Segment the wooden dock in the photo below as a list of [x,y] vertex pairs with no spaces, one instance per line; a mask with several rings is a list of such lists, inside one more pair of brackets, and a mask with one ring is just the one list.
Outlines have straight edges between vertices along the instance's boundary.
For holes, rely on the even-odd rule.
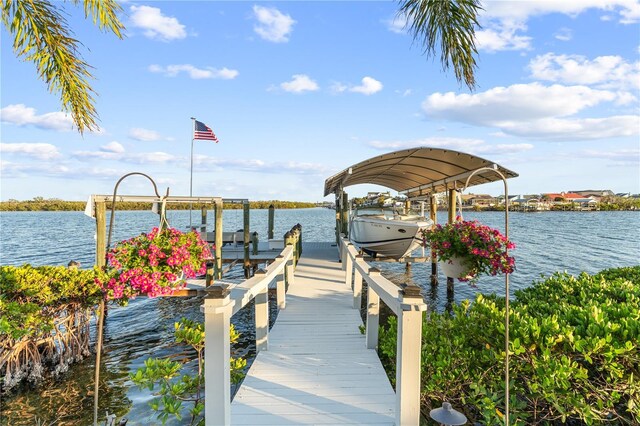
[[353,308],[353,291],[345,282],[345,274],[338,260],[338,249],[327,244],[307,244],[295,272],[295,283],[288,288],[286,309],[280,311],[275,324],[269,333],[268,349],[260,351],[231,405],[231,425],[346,424],[394,424],[396,397],[375,350],[366,348],[365,337],[358,328],[362,323],[359,310]]
[[[418,425],[420,417],[420,364],[422,315],[426,308],[418,287],[410,285],[397,286],[382,276],[379,270],[370,266],[343,235],[339,247],[328,243],[302,243],[294,237],[272,263],[241,283],[219,281],[203,290],[206,294],[201,310],[205,315],[205,362],[207,366],[205,384],[205,422],[207,426],[229,425],[356,424]],[[255,320],[257,356],[233,401],[230,395],[230,360],[229,330],[231,317],[251,301],[255,301]],[[395,393],[377,355],[379,312],[381,301],[397,316],[397,337]],[[275,280],[276,287],[278,315],[274,327],[269,331],[268,288]],[[360,331],[362,297],[366,297],[366,324],[364,336]],[[361,294],[366,281],[366,295]]]

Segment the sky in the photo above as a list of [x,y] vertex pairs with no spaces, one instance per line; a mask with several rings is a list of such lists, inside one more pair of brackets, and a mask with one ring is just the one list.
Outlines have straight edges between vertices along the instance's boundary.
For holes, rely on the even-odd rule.
[[[456,81],[453,71],[444,71],[438,58],[425,58],[422,48],[403,27],[407,20],[397,14],[398,2],[331,1],[303,2],[123,1],[121,19],[126,27],[124,39],[100,31],[71,2],[58,3],[66,12],[84,60],[91,65],[100,130],[80,135],[61,107],[59,95],[50,93],[31,63],[18,60],[13,53],[9,34],[3,26],[1,37],[0,148],[0,200],[26,200],[35,197],[86,200],[90,194],[111,194],[118,178],[133,171],[150,175],[164,194],[168,186],[171,195],[190,195],[193,117],[212,128],[220,142],[193,141],[193,195],[262,200],[323,201],[324,180],[349,166],[377,155],[418,146],[431,146],[470,153],[497,163],[520,174],[509,182],[510,194],[529,194],[605,188],[617,192],[640,193],[640,0],[567,0],[563,1],[484,1],[476,36],[478,51],[477,88],[473,91]],[[133,176],[120,185],[120,194],[152,195],[152,188],[145,178]],[[502,185],[490,184],[469,189],[474,193],[502,194]],[[382,187],[363,185],[346,188],[350,196],[359,196]]]

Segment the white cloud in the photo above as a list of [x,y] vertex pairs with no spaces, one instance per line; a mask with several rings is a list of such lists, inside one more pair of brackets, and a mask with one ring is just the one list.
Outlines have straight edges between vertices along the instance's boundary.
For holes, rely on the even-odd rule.
[[[526,23],[531,18],[556,13],[568,15],[573,17],[589,9],[596,9],[608,13],[618,13],[618,21],[623,24],[631,24],[640,21],[640,3],[636,0],[564,0],[562,1],[484,1],[482,5],[484,10],[479,13],[479,20],[483,28],[476,32],[476,44],[479,50],[484,50],[492,52],[506,50],[526,50],[531,49],[532,38],[526,35],[527,27]],[[571,33],[564,29],[555,35],[558,39],[566,41],[571,38]]]
[[151,39],[157,39],[163,41],[168,41],[185,38],[187,35],[185,28],[176,18],[172,17],[164,16],[159,8],[147,6],[130,6],[131,13],[130,18],[132,27],[136,28],[140,28],[144,31],[144,35]]
[[640,132],[640,116],[614,116],[602,118],[583,118],[568,119],[548,118],[529,121],[505,123],[501,128],[505,132],[513,135],[531,138],[561,141],[575,141],[637,136]]
[[326,166],[318,163],[298,162],[291,161],[285,162],[264,161],[259,159],[225,158],[206,156],[208,155],[194,155],[194,165],[199,166],[208,166],[206,167],[216,166],[222,169],[237,170],[253,172],[276,174],[289,174],[291,173],[303,175],[322,175],[326,174],[328,170]]
[[110,151],[104,150],[104,146],[102,151],[77,151],[72,154],[76,159],[88,159],[107,160],[137,164],[166,164],[179,162],[180,158],[164,152],[152,152],[126,153],[124,151],[113,150]]
[[361,81],[361,85],[352,87],[349,90],[349,91],[366,95],[374,94],[382,90],[383,84],[379,81],[369,76],[365,76]]
[[183,72],[187,74],[192,79],[235,79],[240,73],[236,70],[230,69],[225,67],[221,69],[219,69],[212,67],[198,68],[189,64],[179,64],[169,65],[165,67],[155,64],[149,66],[148,71],[156,73],[161,73],[169,77],[174,77]]
[[9,177],[13,178],[26,177],[31,178],[38,176],[77,180],[89,177],[111,181],[123,175],[127,171],[107,168],[90,167],[88,168],[75,166],[71,167],[67,165],[58,163],[38,163],[34,162],[26,163],[14,163],[2,161],[0,164],[0,170],[3,177]]
[[492,145],[481,139],[460,138],[450,137],[431,137],[421,139],[397,141],[380,141],[376,140],[368,142],[367,145],[373,148],[384,151],[391,151],[421,147],[430,147],[446,149],[477,154],[499,154],[518,153],[528,151],[535,147],[531,144],[526,143],[512,144],[502,144]]
[[476,47],[480,50],[484,50],[489,52],[493,52],[507,50],[526,50],[531,48],[531,40],[533,38],[519,34],[515,34],[519,31],[526,31],[527,26],[523,23],[511,21],[488,24],[486,29],[476,31]]
[[[346,85],[342,83],[338,82],[334,82],[331,86],[331,91],[335,93],[341,93],[346,91],[368,95],[375,94],[383,89],[383,84],[379,81],[369,76],[365,76],[361,81],[361,85]],[[404,92],[403,97],[411,93],[410,90]]]
[[146,129],[142,128],[132,128],[129,132],[128,136],[134,140],[143,141],[156,141],[161,139],[161,135],[156,131]]
[[292,19],[290,15],[284,14],[275,8],[270,8],[254,5],[253,8],[254,17],[258,22],[254,27],[254,31],[262,38],[268,41],[279,43],[288,41],[292,28],[296,21]]
[[485,10],[481,15],[491,18],[503,20],[515,20],[523,22],[532,17],[555,13],[559,13],[571,16],[576,16],[589,9],[597,9],[608,13],[617,12],[619,16],[619,22],[625,24],[631,24],[640,20],[640,3],[636,0],[566,0],[562,1],[519,1],[515,2],[499,1],[486,1],[482,3]]
[[117,154],[126,152],[125,151],[125,149],[123,145],[116,141],[113,141],[108,144],[101,146],[100,149],[101,151],[106,152],[116,153]]
[[581,157],[601,159],[607,159],[613,162],[623,165],[628,165],[637,167],[640,166],[640,149],[622,149],[618,150],[605,150],[601,151],[597,150],[587,150],[576,153],[576,156]]
[[568,28],[564,27],[565,28],[560,28],[554,35],[555,38],[561,41],[570,41],[573,37],[572,30]]
[[633,63],[628,62],[620,56],[599,56],[592,60],[580,55],[557,55],[553,53],[536,56],[527,66],[531,72],[531,77],[535,79],[571,84],[594,85],[601,88],[640,89],[640,60]]
[[43,129],[61,131],[69,131],[73,130],[74,123],[70,115],[60,112],[53,112],[40,115],[36,115],[36,109],[28,107],[23,104],[13,104],[5,107],[0,110],[0,117],[1,121],[22,126],[32,125],[39,128]]
[[303,74],[297,74],[292,76],[292,80],[290,81],[281,83],[280,86],[284,91],[295,93],[301,93],[309,91],[315,91],[319,90],[318,84],[308,76]]
[[407,19],[406,15],[402,14],[397,14],[393,16],[393,17],[383,21],[383,22],[387,27],[388,30],[394,33],[399,34],[405,34],[407,26]]
[[584,109],[606,101],[615,101],[618,95],[609,91],[597,90],[584,86],[569,86],[557,85],[547,86],[537,83],[519,84],[506,87],[497,87],[484,92],[474,94],[434,93],[425,100],[423,107],[428,115],[458,121],[482,125],[498,125],[502,122],[520,120],[572,115]]
[[569,117],[587,108],[606,102],[616,102],[622,99],[627,100],[623,94],[602,90],[597,90],[584,86],[564,86],[560,85],[544,86],[538,83],[512,85],[508,87],[498,87],[476,94],[434,93],[424,101],[423,108],[429,116],[481,126],[494,127],[507,134],[531,138],[555,140],[577,140],[632,136],[638,133],[640,118],[636,116],[616,116],[601,118],[577,118]]
[[45,161],[59,158],[62,156],[54,145],[45,143],[0,143],[0,152],[5,153],[19,154]]

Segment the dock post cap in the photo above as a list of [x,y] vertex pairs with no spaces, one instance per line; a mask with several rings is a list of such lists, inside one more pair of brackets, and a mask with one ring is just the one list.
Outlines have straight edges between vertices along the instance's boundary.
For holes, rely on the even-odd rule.
[[375,267],[370,267],[368,271],[369,275],[380,275],[381,273],[380,269],[379,269]]
[[400,291],[403,296],[406,297],[417,297],[421,298],[422,296],[421,292],[421,288],[415,285],[407,284],[405,283],[400,285],[401,289]]
[[264,268],[260,268],[256,271],[255,271],[254,275],[266,275],[267,273],[268,272],[263,269]]
[[229,284],[215,284],[210,286],[205,289],[206,294],[205,299],[223,299],[229,295]]
[[465,415],[452,408],[451,403],[444,401],[442,407],[434,409],[430,411],[430,417],[437,422],[442,424],[449,425],[463,425],[467,423],[467,419]]

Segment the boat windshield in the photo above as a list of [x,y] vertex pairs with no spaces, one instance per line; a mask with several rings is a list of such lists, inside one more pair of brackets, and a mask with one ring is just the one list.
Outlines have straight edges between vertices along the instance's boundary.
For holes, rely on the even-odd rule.
[[360,207],[354,210],[353,215],[356,216],[367,216],[384,218],[389,220],[400,217],[404,217],[409,216],[417,218],[415,219],[422,217],[419,212],[410,211],[406,213],[403,208],[393,207],[371,207],[367,206],[365,207]]

